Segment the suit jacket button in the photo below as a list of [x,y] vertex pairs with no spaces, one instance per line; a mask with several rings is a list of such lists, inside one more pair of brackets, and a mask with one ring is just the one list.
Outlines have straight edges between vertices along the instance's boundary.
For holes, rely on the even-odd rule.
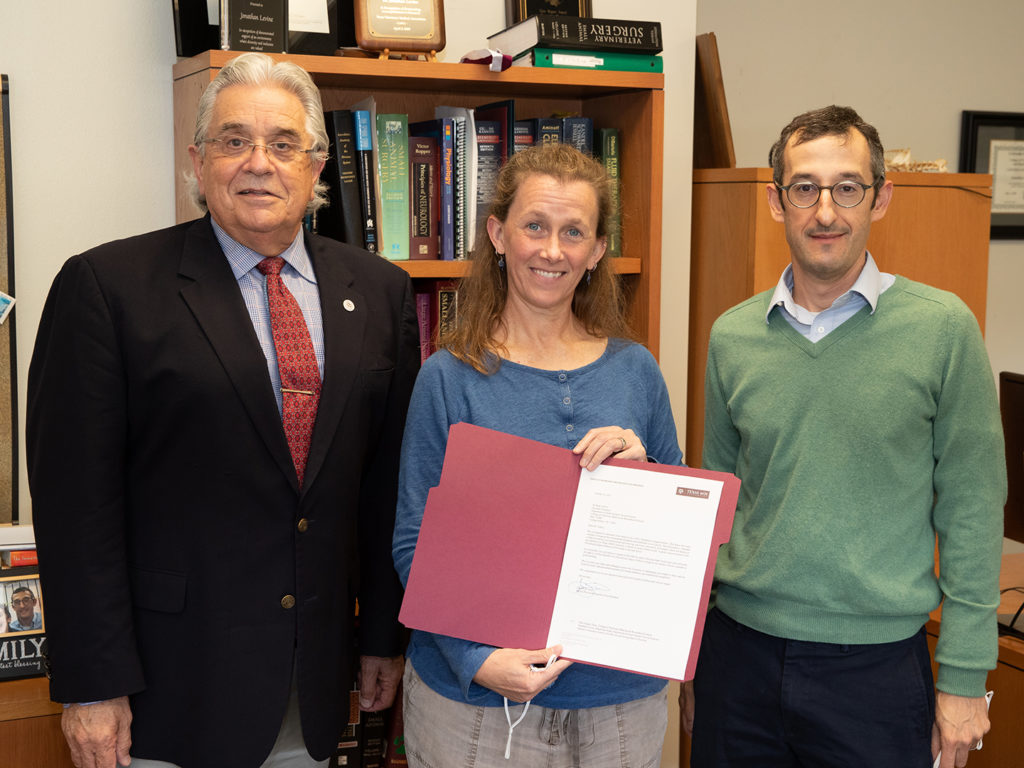
[[300,533],[305,533],[308,529],[309,525],[307,519],[303,518],[298,521],[297,528]]
[[287,610],[292,608],[295,606],[296,600],[293,595],[288,594],[283,597],[280,602],[282,607]]

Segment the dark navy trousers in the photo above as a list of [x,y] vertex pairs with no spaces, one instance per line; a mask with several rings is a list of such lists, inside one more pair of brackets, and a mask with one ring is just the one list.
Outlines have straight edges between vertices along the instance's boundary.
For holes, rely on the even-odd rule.
[[695,715],[690,768],[848,768],[931,768],[930,740],[934,713],[934,691],[930,660],[924,629],[905,640],[885,644],[849,645],[796,641],[770,636],[738,623],[716,608],[707,617],[694,683]]

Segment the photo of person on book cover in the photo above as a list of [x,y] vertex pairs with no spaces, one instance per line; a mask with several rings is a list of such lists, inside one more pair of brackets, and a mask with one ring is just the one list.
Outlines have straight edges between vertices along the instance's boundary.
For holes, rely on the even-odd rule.
[[42,598],[39,579],[37,575],[10,577],[0,580],[0,637],[12,634],[44,631]]

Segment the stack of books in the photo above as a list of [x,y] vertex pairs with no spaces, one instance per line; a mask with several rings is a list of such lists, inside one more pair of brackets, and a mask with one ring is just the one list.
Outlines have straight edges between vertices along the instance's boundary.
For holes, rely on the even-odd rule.
[[661,22],[603,19],[540,13],[488,37],[488,47],[513,57],[513,66],[561,67],[567,68],[663,72],[661,53],[663,48]]

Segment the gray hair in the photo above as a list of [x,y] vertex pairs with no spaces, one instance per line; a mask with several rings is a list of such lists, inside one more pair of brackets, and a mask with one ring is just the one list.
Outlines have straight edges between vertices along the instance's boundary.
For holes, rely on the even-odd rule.
[[[202,159],[205,154],[209,128],[217,98],[223,89],[237,85],[278,87],[296,96],[301,103],[306,115],[306,131],[312,138],[314,152],[309,155],[312,162],[321,162],[327,159],[329,142],[319,90],[308,73],[296,64],[289,62],[276,62],[269,56],[259,53],[245,53],[227,62],[204,92],[199,102],[193,143]],[[319,179],[314,187],[314,197],[306,207],[309,214],[327,204],[327,185]],[[205,197],[200,193],[194,172],[190,171],[185,176],[190,195],[196,204],[206,212],[207,208]]]

